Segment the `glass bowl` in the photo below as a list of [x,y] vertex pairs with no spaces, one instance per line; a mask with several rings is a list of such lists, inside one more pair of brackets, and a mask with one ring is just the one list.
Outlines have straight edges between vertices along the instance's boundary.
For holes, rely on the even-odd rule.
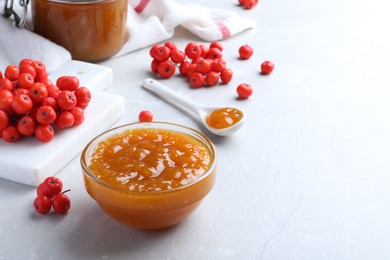
[[[96,137],[88,143],[82,152],[80,160],[86,189],[89,195],[94,199],[104,212],[117,221],[132,227],[142,229],[158,229],[168,227],[176,224],[180,222],[190,215],[200,204],[203,199],[211,190],[215,182],[216,172],[216,151],[212,142],[203,134],[193,129],[176,124],[160,122],[152,122],[148,123],[134,123],[121,126],[114,128],[103,133]],[[126,136],[130,135],[136,135],[138,130],[151,130],[149,129],[166,132],[175,136],[184,134],[190,143],[183,143],[188,146],[194,141],[200,145],[208,154],[207,159],[208,163],[204,168],[204,173],[189,181],[180,186],[167,189],[144,190],[130,189],[132,180],[127,174],[126,185],[118,184],[114,184],[109,181],[103,181],[101,177],[101,173],[93,172],[99,170],[92,170],[91,163],[99,145],[106,141],[110,138],[114,138],[120,135]],[[157,153],[152,149],[149,154]],[[171,180],[165,178],[164,181],[175,181]],[[118,178],[124,180],[123,175]],[[128,153],[129,157],[133,151]],[[104,164],[106,159],[102,158]],[[145,166],[141,164],[140,168]]]

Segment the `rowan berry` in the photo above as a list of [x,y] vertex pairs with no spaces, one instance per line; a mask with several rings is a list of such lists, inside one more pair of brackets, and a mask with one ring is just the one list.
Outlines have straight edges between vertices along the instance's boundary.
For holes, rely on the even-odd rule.
[[58,214],[64,214],[70,209],[71,205],[71,203],[69,198],[65,193],[61,193],[59,194],[54,196],[52,203],[53,210]]
[[20,133],[25,136],[30,136],[34,134],[35,130],[37,124],[35,118],[29,115],[25,115],[19,120],[17,124],[17,128]]
[[50,211],[51,207],[51,202],[50,198],[49,198],[45,196],[38,196],[34,201],[34,207],[36,211],[37,212],[41,214],[45,215]]
[[202,50],[199,44],[198,44],[194,42],[191,42],[187,44],[185,48],[185,53],[190,59],[194,60],[198,58],[202,55]]
[[236,89],[237,95],[238,93],[239,98],[244,99],[246,99],[252,95],[253,91],[253,89],[251,85],[247,83],[240,83]]
[[250,45],[246,44],[247,45],[242,45],[239,49],[239,55],[240,59],[241,59],[245,60],[250,58],[253,54],[253,49]]
[[49,124],[38,124],[36,128],[34,133],[36,138],[41,142],[48,142],[52,140],[54,136],[54,131],[53,127]]
[[70,111],[61,111],[60,114],[59,112],[55,121],[55,125],[59,128],[68,128],[73,126],[74,124],[75,119],[73,115]]
[[223,70],[220,75],[221,80],[223,84],[228,84],[232,79],[233,75],[233,71],[230,69],[227,68]]
[[166,79],[172,77],[175,72],[175,66],[172,62],[168,60],[163,60],[165,61],[160,62],[157,68],[158,72],[159,73],[161,77]]
[[199,87],[203,86],[205,79],[204,80],[204,75],[202,73],[194,71],[190,74],[189,79],[190,85],[195,88],[199,88]]
[[275,66],[271,61],[264,61],[261,65],[260,70],[261,68],[261,74],[266,75],[270,74],[273,70]]
[[219,73],[214,71],[210,71],[206,76],[205,81],[208,86],[213,86],[217,84],[219,80],[220,75],[219,74]]
[[140,112],[138,118],[140,123],[141,122],[151,122],[153,119],[153,114],[152,112],[147,110],[144,110]]

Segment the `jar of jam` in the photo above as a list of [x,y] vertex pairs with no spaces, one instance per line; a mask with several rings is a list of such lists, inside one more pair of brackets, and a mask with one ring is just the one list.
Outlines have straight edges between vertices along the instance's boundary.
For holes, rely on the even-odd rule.
[[32,0],[32,7],[33,27],[35,32],[64,47],[71,53],[72,59],[84,61],[95,62],[103,60],[112,56],[119,51],[128,37],[126,28],[127,12],[127,0]]

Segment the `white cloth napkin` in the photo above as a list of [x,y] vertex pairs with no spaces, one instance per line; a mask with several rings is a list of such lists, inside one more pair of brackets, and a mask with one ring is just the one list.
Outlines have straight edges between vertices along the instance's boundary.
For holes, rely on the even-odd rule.
[[[135,50],[150,46],[161,41],[167,40],[173,36],[176,27],[181,26],[200,38],[205,41],[215,41],[222,40],[245,30],[251,28],[255,25],[254,21],[241,17],[234,12],[222,9],[212,8],[207,8],[199,5],[191,4],[179,3],[174,0],[128,0],[129,6],[127,24],[127,28],[131,36],[121,49],[115,56],[116,57],[124,55]],[[17,65],[20,60],[24,58],[29,58],[41,60],[45,63],[49,72],[54,71],[67,61],[71,60],[71,56],[67,50],[60,46],[24,28],[20,29],[13,25],[12,21],[0,16],[0,70],[4,71],[5,67],[11,64]],[[14,8],[20,14],[20,8],[17,1],[14,1]],[[4,7],[4,0],[0,0],[0,7]]]

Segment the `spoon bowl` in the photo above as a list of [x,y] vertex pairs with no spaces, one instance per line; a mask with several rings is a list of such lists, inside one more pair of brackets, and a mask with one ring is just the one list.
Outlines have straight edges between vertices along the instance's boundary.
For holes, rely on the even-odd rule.
[[[146,89],[158,95],[163,99],[173,104],[184,111],[193,113],[201,122],[207,130],[216,135],[223,136],[227,136],[233,134],[241,128],[246,120],[246,116],[245,112],[236,108],[228,107],[212,107],[203,105],[181,96],[163,84],[153,79],[148,78],[143,81],[142,86]],[[212,119],[216,117],[222,117],[223,118],[215,118],[223,124],[214,124]]]

